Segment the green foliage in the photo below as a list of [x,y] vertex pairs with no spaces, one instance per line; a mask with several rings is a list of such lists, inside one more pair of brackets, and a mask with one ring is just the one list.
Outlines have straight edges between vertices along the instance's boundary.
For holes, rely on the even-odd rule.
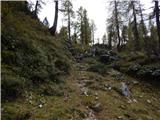
[[2,76],[1,81],[2,97],[2,101],[7,100],[11,100],[15,99],[21,95],[25,85],[25,79],[17,75],[12,69],[17,69],[10,66],[4,65],[2,67]]
[[[8,67],[2,67],[2,97],[5,99],[18,98],[24,90],[28,88],[32,86],[39,85],[43,83],[48,83],[49,81],[58,83],[62,81],[62,76],[69,74],[70,68],[70,55],[66,45],[62,37],[65,37],[61,34],[56,38],[52,37],[45,26],[36,19],[32,19],[32,15],[29,14],[25,15],[26,11],[21,9],[27,7],[27,4],[24,4],[24,2],[12,2],[13,4],[9,2],[2,2],[2,12],[3,16],[2,21],[2,66],[10,66]],[[21,5],[21,8],[17,8],[17,6]],[[19,3],[16,5],[14,4]]]
[[1,120],[14,120],[12,119],[17,120],[28,120],[31,116],[32,114],[30,110],[18,111],[14,108],[8,107],[7,110],[8,111],[3,113],[1,118],[3,119]]
[[89,64],[92,65],[97,64],[97,60],[98,62],[97,58],[87,57],[85,58],[84,58],[83,62],[84,60],[84,62]]
[[100,73],[99,74],[105,75],[107,72],[107,67],[103,64],[99,63],[95,65],[92,65],[89,69],[88,67],[88,71]]
[[49,84],[45,85],[45,84],[40,87],[40,93],[47,96],[63,96],[64,94],[64,84],[63,83],[59,84],[58,85],[54,83],[51,83],[48,85]]
[[59,70],[64,72],[65,73],[69,73],[70,69],[70,65],[63,60],[58,60],[56,61],[55,62],[55,67],[59,69]]
[[82,8],[84,7],[80,7],[77,12],[78,14],[78,19],[79,23],[77,24],[79,24],[80,38],[80,42],[84,47],[89,46],[89,45],[92,41],[91,40],[91,26],[89,22],[89,20],[87,14],[87,10],[85,9]]

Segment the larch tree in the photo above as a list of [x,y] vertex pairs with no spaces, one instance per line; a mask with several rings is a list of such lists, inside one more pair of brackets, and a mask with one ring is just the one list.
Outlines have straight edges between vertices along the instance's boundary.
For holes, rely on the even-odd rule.
[[141,20],[140,23],[142,28],[143,34],[143,38],[146,39],[147,35],[147,31],[144,21],[144,17],[143,13],[142,4],[141,5],[140,0],[139,1],[138,5],[139,3],[139,11]]
[[103,45],[104,43],[105,45],[107,41],[107,37],[105,33],[102,38]]
[[138,30],[138,26],[136,25],[138,25],[137,20],[137,15],[136,11],[137,11],[135,6],[136,6],[137,1],[131,1],[130,4],[132,11],[133,19],[134,27],[133,25],[134,39],[134,46],[136,51],[140,50],[139,36]]
[[95,24],[93,20],[91,20],[91,39],[93,46],[95,42],[95,33],[96,29],[97,29]]
[[112,15],[111,17],[107,19],[107,29],[108,43],[108,48],[111,50],[113,46],[112,47],[112,43],[116,43],[117,41],[116,29],[114,23],[113,22],[114,18]]
[[87,10],[85,9],[82,8],[84,7],[80,7],[77,12],[78,14],[78,18],[80,30],[80,36],[81,44],[85,46],[88,46],[91,42],[91,26],[89,22],[89,20],[87,16]]
[[121,35],[122,33],[122,39],[121,43],[124,44],[126,44],[128,40],[126,39],[128,39],[127,36],[128,38],[127,33],[127,26],[125,25],[123,25],[122,31]]
[[55,0],[55,14],[53,26],[49,29],[50,32],[54,37],[56,32],[58,21],[58,0]]
[[122,10],[121,8],[123,1],[122,2],[118,0],[113,0],[115,1],[110,1],[109,6],[110,4],[110,8],[109,8],[111,12],[109,19],[110,19],[109,21],[109,25],[108,23],[109,27],[112,23],[112,26],[114,30],[113,30],[116,34],[115,33],[116,38],[115,36],[116,39],[113,41],[116,43],[117,51],[120,51],[121,43],[121,37],[120,32],[121,34],[122,20]]
[[91,29],[88,17],[87,16],[87,11],[85,8],[83,12],[84,16],[83,18],[84,24],[84,31],[85,41],[85,45],[88,46],[91,42]]
[[118,41],[117,46],[117,50],[120,51],[121,38],[120,37],[120,32],[119,28],[120,30],[119,24],[119,20],[118,19],[119,15],[118,10],[118,2],[115,0],[114,3],[114,12],[115,22],[117,34]]
[[63,1],[62,2],[62,7],[61,12],[63,12],[65,17],[67,17],[67,19],[66,19],[68,23],[67,27],[68,29],[68,41],[71,46],[71,18],[74,18],[73,4],[72,3],[70,0],[65,0]]
[[155,6],[154,11],[156,18],[157,31],[159,42],[159,52],[160,50],[160,16],[159,18],[160,15],[159,2],[158,0],[153,1],[155,2]]
[[78,32],[79,34],[78,23],[77,22],[73,22],[72,24],[74,32],[72,38],[72,40],[76,45],[78,41],[77,42],[78,38]]
[[81,44],[84,44],[84,40],[85,42],[84,38],[85,40],[84,35],[84,29],[83,16],[84,16],[83,13],[83,7],[82,6],[78,9],[77,13],[79,24],[78,22],[79,26],[80,36],[80,40]]
[[38,14],[42,8],[42,4],[46,5],[44,4],[46,3],[41,0],[36,0],[36,2],[35,7],[33,11],[34,17],[38,18]]

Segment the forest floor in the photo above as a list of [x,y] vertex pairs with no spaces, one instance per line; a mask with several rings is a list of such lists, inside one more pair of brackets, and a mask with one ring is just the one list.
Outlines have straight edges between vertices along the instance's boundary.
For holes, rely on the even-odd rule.
[[[160,120],[160,103],[159,101],[160,97],[160,93],[158,88],[154,88],[149,84],[145,82],[141,82],[129,76],[124,74],[117,71],[112,68],[108,68],[107,74],[103,75],[93,72],[88,71],[89,64],[85,62],[81,61],[80,63],[75,63],[74,67],[70,75],[66,79],[65,88],[63,88],[64,94],[59,96],[49,95],[51,96],[41,95],[39,93],[33,92],[24,93],[24,99],[19,99],[15,101],[9,102],[4,103],[2,107],[2,119],[11,119],[5,116],[9,116],[13,119],[19,120],[23,119],[23,120],[27,119],[32,120]],[[131,97],[127,98],[121,94],[121,81],[129,83],[128,87],[131,93]],[[43,84],[41,87],[46,85]]]
[[[74,83],[76,87],[77,91],[80,91],[80,93],[77,92],[77,97],[78,95],[80,99],[82,104],[83,105],[87,108],[89,112],[91,112],[86,119],[87,120],[114,120],[118,119],[129,120],[159,120],[160,118],[160,105],[159,101],[160,95],[159,90],[155,88],[149,84],[142,82],[117,71],[111,68],[108,70],[107,75],[103,76],[100,75],[96,73],[90,72],[87,71],[87,64],[83,63],[80,63],[76,65],[76,76],[75,80],[71,83]],[[127,82],[129,83],[128,87],[129,87],[131,93],[131,97],[127,98],[121,94],[121,84],[122,80],[123,82]]]

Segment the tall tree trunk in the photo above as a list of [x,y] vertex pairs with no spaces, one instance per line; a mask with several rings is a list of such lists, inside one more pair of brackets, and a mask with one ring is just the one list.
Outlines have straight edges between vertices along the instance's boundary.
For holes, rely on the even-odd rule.
[[83,16],[81,16],[81,24],[80,31],[81,31],[80,35],[81,39],[81,44],[84,45],[85,44],[84,35],[84,29],[83,20]]
[[135,8],[134,1],[131,1],[133,11],[134,21],[134,25],[133,29],[134,33],[134,37],[135,41],[134,39],[135,45],[135,50],[138,50],[136,51],[140,50],[139,39],[139,37],[137,25],[137,21]]
[[37,13],[39,1],[37,0],[36,3],[34,12],[34,16],[37,17]]
[[68,13],[68,41],[71,46],[71,34],[70,21],[70,15],[69,6],[67,11]]
[[160,9],[159,11],[159,5],[158,0],[155,0],[155,12],[156,18],[157,30],[159,41],[159,52],[160,50],[160,21],[159,17],[160,11],[159,13]]
[[108,38],[109,36],[108,42],[108,46],[111,51],[112,49],[112,35],[110,31]]
[[148,50],[147,41],[147,33],[144,22],[142,10],[141,5],[139,0],[139,7],[141,19],[142,28],[143,34],[144,45],[144,49],[147,53]]
[[53,25],[49,30],[52,35],[55,36],[56,31],[57,27],[58,19],[58,0],[56,0],[55,3],[55,13],[54,24]]
[[120,44],[121,40],[120,36],[119,27],[118,14],[117,5],[117,1],[116,0],[114,1],[115,7],[115,17],[116,25],[117,35],[118,39],[117,50],[120,51]]
[[94,32],[91,34],[93,34],[92,36],[93,38],[93,42],[92,40],[93,43],[92,44],[94,45]]
[[77,32],[75,27],[74,30],[74,43],[77,44]]
[[88,44],[88,38],[86,37],[88,37],[87,33],[88,35],[87,26],[87,22],[85,18],[84,23],[84,33],[85,37],[84,35],[85,41],[85,46],[89,45]]

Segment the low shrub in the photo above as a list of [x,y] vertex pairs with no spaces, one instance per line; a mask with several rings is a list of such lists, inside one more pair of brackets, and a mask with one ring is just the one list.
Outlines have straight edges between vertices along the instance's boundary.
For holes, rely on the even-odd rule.
[[20,96],[21,96],[23,90],[25,83],[24,85],[24,80],[22,78],[18,78],[17,76],[17,78],[14,76],[10,76],[10,77],[2,74],[2,79],[1,83],[2,81],[1,85],[2,89],[1,87],[2,93],[2,100],[11,100],[15,99]]
[[58,59],[60,60],[55,61],[55,67],[61,71],[65,74],[68,74],[70,70],[70,66],[66,61],[62,60]]
[[101,63],[94,65],[92,65],[89,69],[88,67],[88,71],[95,72],[96,72],[100,74],[105,75],[107,72],[107,67],[103,64],[99,64]]

